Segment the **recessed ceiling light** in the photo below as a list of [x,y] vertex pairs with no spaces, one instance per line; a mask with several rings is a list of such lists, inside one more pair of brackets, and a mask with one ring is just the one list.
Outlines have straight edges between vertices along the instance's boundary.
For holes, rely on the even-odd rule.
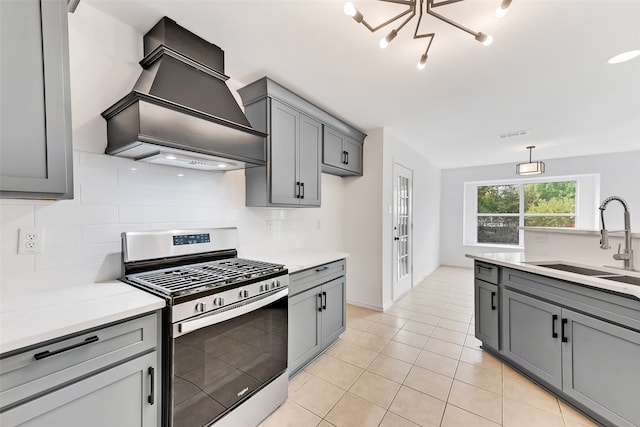
[[629,50],[631,51],[624,52],[614,56],[608,60],[609,65],[610,64],[617,64],[625,62],[633,59],[639,56],[640,56],[640,50]]

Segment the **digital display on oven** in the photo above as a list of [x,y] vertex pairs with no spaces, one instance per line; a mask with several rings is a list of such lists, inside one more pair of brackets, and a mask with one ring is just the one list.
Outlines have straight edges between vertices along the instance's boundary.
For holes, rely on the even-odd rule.
[[197,234],[177,235],[173,236],[173,245],[175,246],[195,244],[204,243],[210,243],[210,233],[200,233],[202,234]]

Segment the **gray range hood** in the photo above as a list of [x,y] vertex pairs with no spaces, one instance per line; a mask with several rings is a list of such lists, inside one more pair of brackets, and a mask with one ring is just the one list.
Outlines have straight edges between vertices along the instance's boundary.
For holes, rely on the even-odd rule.
[[107,154],[122,156],[153,163],[207,170],[229,170],[266,165],[265,140],[266,134],[253,129],[226,84],[227,77],[224,73],[224,52],[219,48],[185,29],[165,16],[144,37],[144,58],[140,63],[144,69],[132,91],[101,114],[107,120]]

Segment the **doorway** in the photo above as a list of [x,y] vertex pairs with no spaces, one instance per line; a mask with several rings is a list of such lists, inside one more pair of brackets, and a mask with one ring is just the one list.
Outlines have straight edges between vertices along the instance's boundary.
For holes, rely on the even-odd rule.
[[413,273],[412,262],[412,236],[413,232],[412,207],[413,171],[395,162],[393,168],[393,210],[392,214],[393,218],[393,252],[392,259],[393,267],[392,300],[394,301],[412,288],[412,277]]

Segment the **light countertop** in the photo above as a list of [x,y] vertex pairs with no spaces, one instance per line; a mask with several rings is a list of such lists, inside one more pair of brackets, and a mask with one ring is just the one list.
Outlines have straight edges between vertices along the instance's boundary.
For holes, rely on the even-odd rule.
[[0,305],[0,354],[49,340],[157,310],[165,306],[165,300],[118,281],[110,281],[35,293],[3,296]]
[[347,258],[349,253],[326,251],[316,251],[300,250],[298,251],[290,251],[270,253],[262,253],[240,254],[243,258],[247,258],[262,261],[285,265],[290,274],[320,265]]
[[564,263],[582,267],[605,271],[613,274],[640,277],[640,273],[613,268],[593,265],[580,264],[575,262],[566,262],[557,258],[527,255],[521,252],[512,252],[510,253],[501,253],[467,254],[466,256],[473,259],[537,274],[573,282],[608,291],[612,291],[633,296],[640,301],[640,286],[618,282],[601,278],[588,276],[544,267],[544,265],[537,265],[534,263]]

